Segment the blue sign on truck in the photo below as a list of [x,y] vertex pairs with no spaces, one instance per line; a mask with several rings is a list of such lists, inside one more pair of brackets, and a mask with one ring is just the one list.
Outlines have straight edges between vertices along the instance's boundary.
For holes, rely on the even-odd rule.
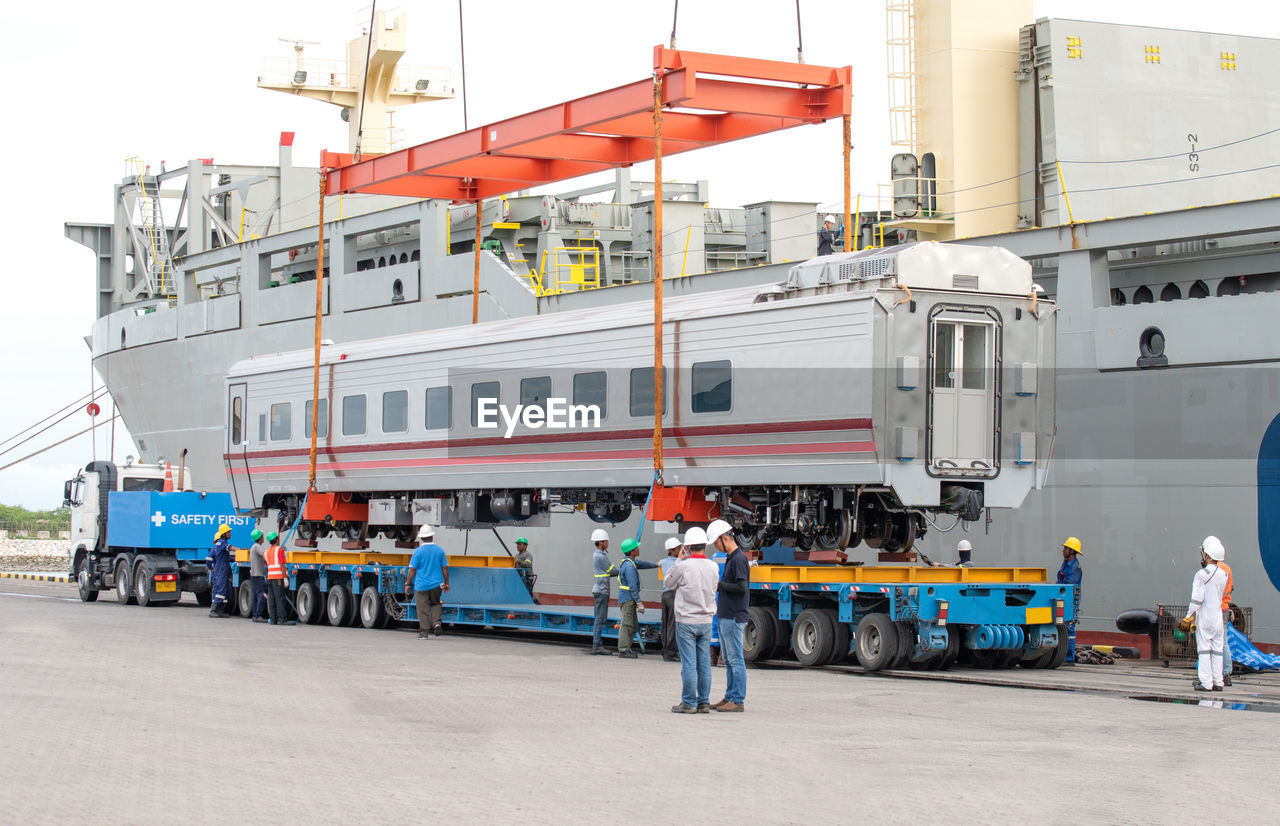
[[251,517],[237,515],[228,493],[127,491],[110,493],[108,497],[107,537],[109,546],[123,548],[184,549],[209,548],[219,525],[226,524],[232,528],[231,545],[247,549],[251,543],[250,535],[256,521]]

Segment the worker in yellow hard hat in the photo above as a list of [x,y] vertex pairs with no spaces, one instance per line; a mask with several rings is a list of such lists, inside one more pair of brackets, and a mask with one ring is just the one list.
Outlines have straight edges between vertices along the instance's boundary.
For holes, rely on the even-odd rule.
[[211,604],[210,617],[220,618],[229,616],[229,604],[231,585],[231,555],[233,550],[230,543],[231,527],[226,524],[221,524],[215,534],[215,539],[206,560],[208,566],[211,595]]
[[1082,575],[1082,569],[1078,558],[1083,555],[1081,541],[1072,535],[1064,541],[1062,548],[1063,562],[1057,574],[1057,581],[1061,584],[1069,584],[1074,586],[1073,610],[1073,619],[1067,623],[1068,649],[1065,662],[1074,663],[1074,657],[1076,641],[1076,627],[1080,610]]

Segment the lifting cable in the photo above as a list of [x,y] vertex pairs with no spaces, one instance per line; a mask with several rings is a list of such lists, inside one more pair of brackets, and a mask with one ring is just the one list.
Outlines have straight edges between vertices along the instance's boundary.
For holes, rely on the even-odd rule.
[[664,190],[662,176],[662,119],[663,69],[659,65],[655,70],[653,123],[654,122],[654,246],[653,254],[654,266],[653,276],[654,288],[654,386],[653,401],[654,421],[653,444],[653,467],[656,480],[660,480],[663,468],[663,435],[662,431],[663,401],[663,229],[662,223]]
[[371,3],[371,16],[366,41],[366,55],[357,127],[357,136],[353,154],[353,162],[358,162],[362,159],[363,115],[368,88],[368,75],[371,57],[371,47],[374,34],[374,28],[376,16],[376,0]]
[[[5,440],[2,444],[12,442],[38,426],[40,429],[0,450],[0,456],[4,455],[48,431],[56,425],[66,420],[79,411],[86,398],[91,402],[95,402],[107,395],[107,388],[103,387],[96,390],[92,397],[88,394],[75,401]],[[54,416],[61,416],[55,420],[50,421]]]
[[314,346],[312,411],[310,433],[308,492],[316,490],[317,462],[317,439],[319,412],[319,387],[322,321],[324,266],[324,203],[327,184],[327,172],[322,159],[319,180],[319,212],[318,245],[316,272],[316,292]]
[[51,449],[92,431],[99,427],[104,426],[110,421],[114,421],[119,415],[115,413],[108,421],[96,422],[89,427],[82,430],[45,447],[2,466],[0,466],[0,472],[21,463],[29,459],[44,453]]
[[463,11],[462,0],[458,0],[459,41],[460,45],[461,82],[462,90],[462,105],[464,125],[464,132],[468,130],[467,97],[466,69],[465,52],[465,43],[463,23]]
[[655,487],[660,479],[660,473],[655,471],[654,475],[645,503],[644,507],[641,513],[638,527],[636,533],[635,538],[636,544],[640,543],[643,531],[650,507],[650,505]]
[[669,48],[674,50],[676,47],[676,33],[678,17],[678,10],[679,0],[674,0],[672,28],[670,38],[670,44]]
[[797,62],[802,64],[804,63],[802,33],[800,0],[796,0],[797,45]]

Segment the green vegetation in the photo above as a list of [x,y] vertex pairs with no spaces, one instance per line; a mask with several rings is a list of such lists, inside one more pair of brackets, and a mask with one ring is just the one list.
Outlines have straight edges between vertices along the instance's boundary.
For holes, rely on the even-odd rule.
[[0,504],[0,529],[7,529],[11,536],[34,536],[37,531],[46,530],[56,537],[58,531],[66,531],[70,529],[70,510],[66,508],[42,511],[32,511],[22,507]]

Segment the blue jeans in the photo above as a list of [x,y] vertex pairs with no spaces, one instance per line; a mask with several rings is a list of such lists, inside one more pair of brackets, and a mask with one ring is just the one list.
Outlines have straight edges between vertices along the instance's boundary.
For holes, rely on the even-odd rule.
[[677,642],[681,662],[682,702],[691,707],[708,703],[711,684],[710,650],[711,624],[693,624],[677,622]]
[[265,577],[261,576],[251,576],[251,592],[252,596],[250,613],[252,618],[259,618],[264,617],[266,610],[266,592]]
[[746,623],[727,619],[719,621],[720,644],[727,677],[727,682],[724,698],[738,704],[743,704],[745,700],[746,682],[746,673],[743,649],[743,637]]
[[610,594],[606,591],[602,593],[593,593],[594,603],[594,612],[592,632],[593,636],[592,648],[597,649],[602,647],[602,635],[607,619]]

